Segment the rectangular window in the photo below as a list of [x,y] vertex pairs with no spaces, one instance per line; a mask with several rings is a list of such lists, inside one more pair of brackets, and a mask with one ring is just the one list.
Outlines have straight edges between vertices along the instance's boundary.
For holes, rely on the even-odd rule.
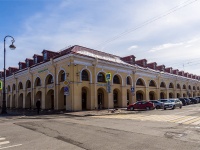
[[29,61],[27,61],[27,67],[29,67]]
[[20,62],[19,69],[22,69],[22,64]]
[[35,64],[37,64],[37,57],[35,57]]
[[44,61],[47,60],[47,53],[44,53],[44,57],[43,55],[44,58]]

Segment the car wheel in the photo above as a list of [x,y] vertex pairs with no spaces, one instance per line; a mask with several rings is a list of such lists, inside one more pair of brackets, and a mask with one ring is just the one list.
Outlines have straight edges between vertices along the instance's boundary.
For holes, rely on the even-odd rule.
[[182,106],[180,106],[180,108],[181,110]]
[[172,109],[175,109],[177,107],[175,106],[174,105]]
[[166,110],[166,108],[163,109]]
[[148,107],[146,107],[146,110],[150,110],[150,108]]
[[134,109],[134,107],[131,107],[130,110],[133,111]]
[[157,104],[156,109],[160,109],[160,106],[158,105]]

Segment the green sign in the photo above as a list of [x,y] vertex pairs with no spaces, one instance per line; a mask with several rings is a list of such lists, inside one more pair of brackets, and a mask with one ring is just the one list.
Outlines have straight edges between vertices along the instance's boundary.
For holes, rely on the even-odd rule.
[[38,73],[44,72],[44,71],[48,70],[48,68],[44,68],[46,69],[40,70],[39,69]]
[[0,82],[0,90],[2,90],[3,85],[1,80]]

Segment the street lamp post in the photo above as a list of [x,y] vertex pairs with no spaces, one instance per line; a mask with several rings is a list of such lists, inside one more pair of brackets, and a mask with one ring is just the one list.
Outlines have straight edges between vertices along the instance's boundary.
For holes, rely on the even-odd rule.
[[13,43],[9,46],[10,48],[10,49],[14,50],[16,48],[13,44],[15,41],[13,37],[8,35],[6,37],[5,35],[4,42],[4,75],[3,90],[3,97],[2,106],[2,110],[1,114],[7,114],[6,105],[6,95],[5,91],[6,87],[5,89],[5,84],[6,80],[5,82],[6,74],[5,63],[6,57],[5,59],[6,50],[5,46],[6,38],[8,37],[12,38],[11,42]]

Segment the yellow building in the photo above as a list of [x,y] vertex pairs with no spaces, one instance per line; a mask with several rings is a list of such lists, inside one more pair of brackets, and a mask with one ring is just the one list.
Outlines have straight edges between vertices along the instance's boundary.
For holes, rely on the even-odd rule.
[[[43,50],[42,56],[34,54],[33,59],[26,59],[25,62],[19,62],[19,68],[9,67],[6,73],[6,104],[8,108],[35,108],[36,99],[41,99],[41,103],[42,109],[54,109],[56,110],[63,109],[75,111],[80,110],[89,110],[102,108],[102,109],[122,107],[126,107],[128,103],[132,103],[138,100],[145,100],[165,98],[173,98],[182,97],[199,96],[200,92],[199,88],[200,84],[199,80],[199,76],[196,76],[182,72],[171,70],[163,67],[163,65],[161,70],[154,62],[153,69],[151,64],[147,64],[145,60],[136,61],[134,56],[121,57],[76,45],[59,52],[54,52],[47,50]],[[109,85],[106,80],[109,79],[108,73],[112,76]],[[2,105],[2,92],[0,97]],[[3,72],[1,72],[0,76],[3,77]]]

